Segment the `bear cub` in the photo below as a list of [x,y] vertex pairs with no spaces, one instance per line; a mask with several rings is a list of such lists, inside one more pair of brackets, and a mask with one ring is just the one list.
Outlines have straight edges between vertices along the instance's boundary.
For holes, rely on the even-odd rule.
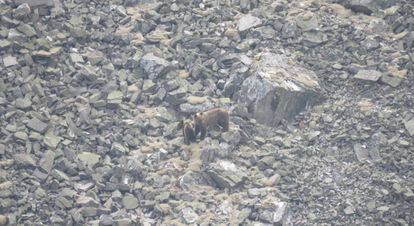
[[184,138],[184,143],[188,145],[189,144],[195,142],[196,142],[196,136],[193,123],[188,121],[184,122],[183,120],[183,125],[182,129]]

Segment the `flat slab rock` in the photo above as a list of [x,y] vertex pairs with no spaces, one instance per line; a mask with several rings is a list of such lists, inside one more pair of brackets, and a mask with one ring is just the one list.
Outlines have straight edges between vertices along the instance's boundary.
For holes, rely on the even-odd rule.
[[405,122],[404,125],[410,136],[414,136],[414,119],[412,119],[410,120]]
[[361,70],[354,76],[356,79],[370,81],[375,82],[379,80],[381,78],[382,74],[381,72],[374,70]]
[[29,128],[34,130],[40,133],[45,133],[49,125],[40,120],[36,118],[32,118],[34,119],[29,120],[27,125]]
[[28,3],[30,7],[38,7],[45,6],[49,7],[54,6],[54,1],[52,0],[13,0],[14,4],[19,5],[24,3]]
[[247,30],[253,27],[255,27],[261,25],[262,22],[261,22],[260,18],[252,16],[253,15],[247,14],[240,18],[239,22],[238,23],[238,30],[242,32]]
[[293,64],[286,56],[270,53],[264,53],[254,67],[253,73],[244,80],[239,90],[235,95],[236,102],[240,105],[246,107],[249,116],[257,120],[259,123],[271,126],[276,126],[283,119],[289,120],[308,107],[320,102],[323,98],[319,92],[320,88],[316,75],[314,72]]
[[233,188],[241,184],[246,179],[247,175],[242,168],[241,168],[237,166],[233,163],[229,161],[221,160],[217,161],[217,162],[210,165],[210,169],[206,172],[213,180],[219,188]]

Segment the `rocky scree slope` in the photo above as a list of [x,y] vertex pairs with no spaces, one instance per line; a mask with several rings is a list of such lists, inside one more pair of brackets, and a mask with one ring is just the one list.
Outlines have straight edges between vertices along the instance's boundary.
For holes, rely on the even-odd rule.
[[[0,126],[0,225],[22,223],[77,225],[92,224],[107,225],[196,224],[219,224],[266,225],[377,224],[410,225],[414,223],[412,209],[414,205],[413,145],[414,139],[413,88],[414,11],[411,1],[264,1],[251,0],[217,1],[156,1],[114,0],[109,1],[1,0],[0,5]],[[300,113],[292,123],[283,119],[278,127],[270,128],[246,117],[246,110],[236,108],[232,117],[232,129],[227,133],[211,132],[209,139],[189,147],[183,146],[177,121],[195,112],[217,106],[237,106],[234,96],[241,81],[252,73],[252,67],[265,51],[288,56],[293,64],[312,70],[318,76],[324,103]]]

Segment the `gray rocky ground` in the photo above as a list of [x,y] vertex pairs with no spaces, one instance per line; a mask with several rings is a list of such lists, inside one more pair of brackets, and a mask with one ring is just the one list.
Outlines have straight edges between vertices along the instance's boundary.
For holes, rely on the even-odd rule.
[[[414,3],[409,0],[376,1],[341,0],[308,0],[304,1],[270,0],[167,0],[163,1],[145,0],[68,1],[54,0],[0,0],[0,225],[299,225],[414,225],[414,78]],[[215,107],[231,109],[230,132],[211,130],[205,140],[188,146],[184,145],[179,122],[193,113]]]

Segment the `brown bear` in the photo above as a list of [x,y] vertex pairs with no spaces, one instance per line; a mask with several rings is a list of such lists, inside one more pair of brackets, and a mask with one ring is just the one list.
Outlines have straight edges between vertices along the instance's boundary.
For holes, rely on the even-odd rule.
[[194,126],[192,122],[184,122],[183,120],[183,127],[182,127],[184,139],[184,143],[188,145],[189,144],[193,142],[196,142],[196,135],[194,130]]
[[221,126],[223,131],[225,132],[229,130],[229,112],[224,109],[216,108],[214,109],[209,110],[202,112],[196,113],[193,118],[195,130],[195,136],[197,137],[198,133],[201,133],[200,138],[200,140],[202,140],[206,137],[207,128],[215,127],[217,125]]

